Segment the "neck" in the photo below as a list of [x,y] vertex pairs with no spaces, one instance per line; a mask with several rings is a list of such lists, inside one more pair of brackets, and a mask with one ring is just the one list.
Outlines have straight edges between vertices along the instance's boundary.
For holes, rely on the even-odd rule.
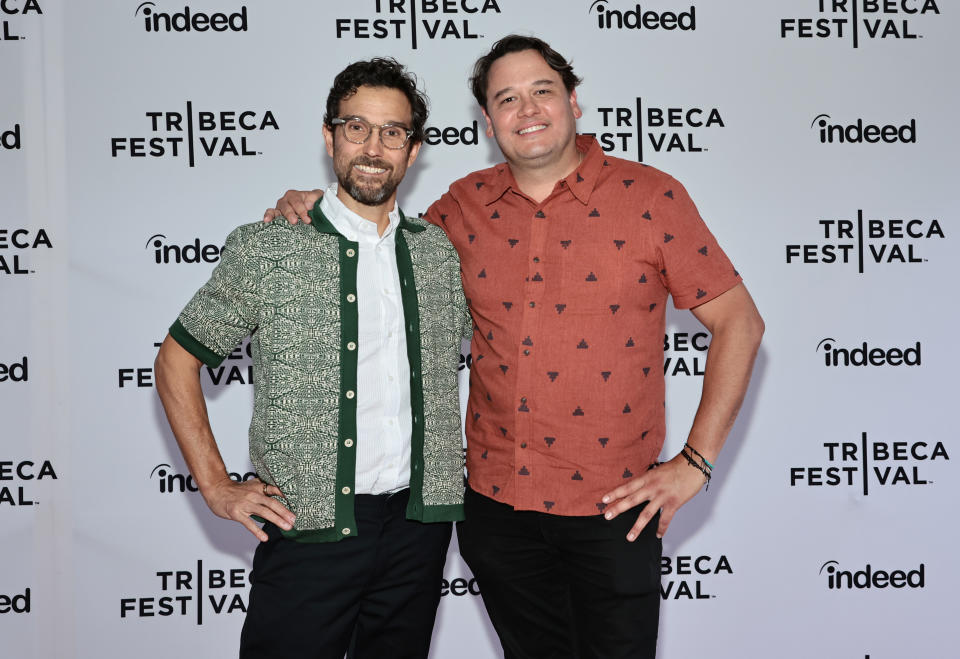
[[379,205],[373,206],[360,203],[346,192],[343,186],[338,186],[337,197],[344,205],[347,208],[359,216],[376,224],[378,231],[378,235],[382,236],[384,232],[388,227],[390,222],[389,217],[390,210],[394,209],[396,193],[394,192],[389,198]]
[[557,182],[569,176],[582,162],[583,154],[577,150],[575,141],[571,141],[564,149],[562,155],[551,162],[518,162],[508,161],[509,165],[520,190],[538,202],[543,201],[552,191]]

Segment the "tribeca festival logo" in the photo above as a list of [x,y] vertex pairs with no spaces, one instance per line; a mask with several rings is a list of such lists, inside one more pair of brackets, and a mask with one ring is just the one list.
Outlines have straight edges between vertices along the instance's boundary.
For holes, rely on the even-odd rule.
[[605,30],[618,29],[637,30],[694,31],[696,27],[696,10],[692,4],[687,11],[658,11],[650,8],[645,9],[639,4],[631,4],[629,9],[612,9],[609,0],[595,0],[589,6],[588,13],[595,14],[598,29]]
[[501,10],[496,0],[373,0],[374,10],[377,17],[335,18],[335,35],[337,39],[349,38],[358,39],[409,39],[412,49],[418,49],[418,39],[423,38],[430,40],[442,39],[463,40],[484,38],[484,34],[479,34],[473,21],[479,16],[490,14],[500,14]]
[[700,107],[656,106],[638,96],[633,106],[607,107],[597,107],[601,117],[602,130],[586,134],[595,136],[605,152],[629,158],[635,153],[638,162],[643,162],[645,153],[701,153],[710,150],[700,141],[707,131],[725,127],[724,120],[718,108],[706,106]]
[[664,340],[664,376],[703,376],[706,363],[706,356],[710,343],[710,335],[704,332],[690,333],[684,332],[665,333]]
[[31,609],[31,590],[28,586],[24,592],[12,595],[0,594],[0,614],[11,613],[30,613]]
[[246,613],[247,607],[245,596],[249,583],[249,573],[245,568],[222,569],[205,569],[202,560],[197,560],[196,569],[159,571],[154,574],[159,580],[159,590],[147,595],[120,598],[120,619],[155,617],[195,617],[197,625],[202,625],[204,614],[213,615]]
[[855,570],[842,570],[838,561],[830,560],[820,566],[819,574],[827,576],[827,588],[831,590],[837,590],[903,588],[920,589],[925,588],[925,564],[921,562],[916,569],[908,570],[899,569],[891,570],[876,569],[869,562],[863,569]]
[[[245,338],[226,358],[220,366],[214,367],[204,366],[201,370],[202,378],[205,373],[205,378],[214,386],[223,386],[235,384],[248,385],[253,383],[252,349],[250,343],[249,338]],[[151,388],[155,385],[152,365],[138,367],[122,367],[118,369],[118,388],[134,387],[139,388]],[[153,343],[154,348],[158,349],[162,343]],[[230,363],[235,360],[240,363]]]
[[[9,229],[0,227],[0,275],[24,275],[35,274],[35,270],[31,269],[26,263],[27,250],[48,249],[54,248],[46,229],[19,228]],[[11,252],[6,250],[15,250]]]
[[849,40],[854,48],[859,48],[861,40],[914,40],[924,37],[917,30],[915,23],[918,18],[930,14],[940,15],[940,11],[935,0],[816,0],[817,15],[802,17],[785,17],[780,20],[780,39],[834,39]]
[[2,20],[0,20],[0,41],[5,42],[19,41],[27,39],[19,31],[16,21],[16,17],[33,15],[42,15],[42,10],[38,0],[0,0],[0,14],[2,14]]
[[224,32],[228,31],[239,32],[246,32],[248,28],[248,20],[247,7],[243,5],[238,12],[228,14],[224,12],[212,13],[205,13],[186,6],[182,10],[170,13],[157,10],[157,5],[153,2],[143,2],[136,9],[135,16],[143,18],[145,31],[154,33],[163,32]]
[[882,143],[891,144],[896,143],[913,144],[917,142],[916,130],[917,120],[913,118],[905,124],[901,125],[890,124],[886,125],[868,124],[861,117],[851,124],[833,123],[830,115],[823,113],[816,116],[810,126],[811,129],[816,129],[819,134],[819,139],[822,144],[859,144],[866,143],[871,144]]
[[[184,493],[189,492],[195,493],[200,490],[189,473],[185,474],[177,473],[171,465],[166,463],[157,464],[151,471],[149,478],[157,481],[159,493],[164,494]],[[248,471],[242,474],[235,472],[228,472],[229,478],[238,483],[247,481],[257,477],[257,473]]]
[[821,340],[817,345],[816,353],[823,353],[824,364],[827,368],[838,368],[852,366],[922,366],[921,342],[917,341],[913,346],[902,348],[895,347],[891,348],[871,347],[865,341],[855,347],[838,347],[836,339],[827,337]]
[[808,265],[815,264],[856,264],[859,273],[863,274],[866,266],[897,264],[904,265],[925,263],[928,259],[923,256],[925,243],[946,237],[938,219],[866,219],[863,210],[858,208],[856,219],[819,219],[823,240],[815,243],[795,243],[786,245],[786,264]]
[[661,579],[661,600],[673,599],[704,600],[718,597],[708,592],[708,586],[719,575],[730,575],[734,573],[731,563],[726,555],[722,554],[717,557],[706,555],[695,556],[689,555],[661,556],[661,577],[669,577],[668,581]]
[[21,126],[18,122],[11,129],[0,132],[0,148],[7,150],[20,150],[22,145],[21,138]]
[[161,265],[186,263],[191,264],[205,263],[212,264],[219,262],[224,248],[213,244],[201,244],[200,238],[196,238],[191,242],[180,244],[170,242],[165,234],[155,234],[146,241],[145,249],[153,251],[154,262]]
[[172,111],[149,111],[144,114],[149,121],[151,136],[119,136],[110,138],[111,157],[116,158],[123,157],[138,158],[185,157],[190,167],[194,167],[199,158],[254,157],[263,154],[253,148],[248,140],[267,130],[280,130],[273,111],[238,110],[216,111],[195,111],[191,101],[186,101],[186,112]]
[[826,465],[790,467],[790,487],[860,487],[864,496],[869,495],[871,486],[882,487],[905,487],[931,485],[935,481],[929,480],[929,472],[938,461],[949,461],[947,450],[942,442],[912,441],[869,441],[867,433],[863,431],[860,442],[825,442]]
[[46,459],[40,461],[27,460],[19,461],[0,461],[0,510],[4,506],[34,506],[40,504],[28,490],[29,486],[46,479],[57,480],[58,477],[50,460]]

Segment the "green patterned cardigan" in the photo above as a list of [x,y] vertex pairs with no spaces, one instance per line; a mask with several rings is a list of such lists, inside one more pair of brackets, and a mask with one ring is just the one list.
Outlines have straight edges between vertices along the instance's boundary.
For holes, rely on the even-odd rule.
[[[357,534],[354,509],[358,316],[356,300],[358,245],[341,236],[315,205],[312,224],[291,225],[285,221],[244,224],[229,234],[221,260],[208,282],[194,295],[170,330],[173,339],[208,366],[218,366],[243,338],[250,334],[254,374],[254,410],[249,432],[250,457],[260,478],[280,488],[283,502],[297,515],[295,527],[284,535],[303,542],[331,542]],[[440,228],[402,215],[395,239],[410,370],[412,417],[411,494],[406,512],[409,519],[427,522],[462,519],[463,461],[457,374],[462,336],[469,336],[470,321],[462,290],[458,256]]]

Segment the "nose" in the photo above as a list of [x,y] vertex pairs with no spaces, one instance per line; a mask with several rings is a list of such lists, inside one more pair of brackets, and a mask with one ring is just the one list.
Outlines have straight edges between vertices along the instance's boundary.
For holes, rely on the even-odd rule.
[[523,94],[518,98],[520,105],[518,112],[519,116],[530,116],[536,113],[539,109],[536,100],[531,96]]
[[383,146],[380,137],[380,128],[374,126],[371,128],[371,132],[364,144],[364,150],[367,155],[373,156],[382,155],[384,147]]

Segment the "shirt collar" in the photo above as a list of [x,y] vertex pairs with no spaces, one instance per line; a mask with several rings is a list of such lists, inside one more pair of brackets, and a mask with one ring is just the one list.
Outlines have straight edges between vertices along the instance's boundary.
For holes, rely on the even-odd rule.
[[[338,186],[335,182],[327,188],[323,195],[309,212],[313,225],[317,231],[321,233],[342,235],[352,241],[356,241],[356,231],[342,232],[341,229],[345,229],[344,225],[354,220],[338,221],[336,225],[327,217],[345,217],[340,215],[341,210],[346,214],[352,215],[357,222],[370,222],[347,209],[336,196]],[[425,230],[425,225],[412,222],[407,218],[397,205],[389,214],[390,224],[384,236],[396,229],[400,229],[416,233]]]
[[396,204],[388,213],[389,223],[382,236],[378,236],[376,223],[362,217],[347,207],[337,196],[338,184],[334,183],[327,187],[322,197],[319,201],[319,209],[339,233],[348,239],[355,242],[359,241],[362,236],[369,240],[378,241],[389,237],[396,229],[401,219]]
[[[594,137],[587,135],[576,135],[576,148],[584,156],[577,168],[564,179],[568,188],[581,203],[587,204],[597,182],[602,167],[607,165],[599,144]],[[488,179],[475,182],[485,204],[489,205],[501,198],[505,192],[511,188],[519,189],[508,164],[504,162],[494,166]]]

